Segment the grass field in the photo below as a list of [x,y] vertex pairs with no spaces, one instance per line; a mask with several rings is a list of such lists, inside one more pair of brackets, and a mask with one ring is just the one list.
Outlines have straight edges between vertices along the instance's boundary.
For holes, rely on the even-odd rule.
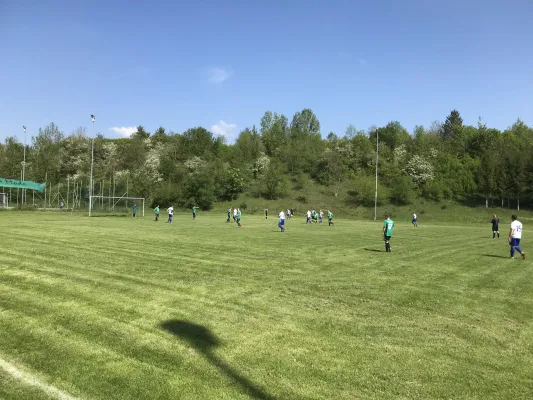
[[[335,226],[306,226],[302,217],[287,222],[287,232],[279,233],[275,220],[243,215],[243,229],[225,223],[225,215],[201,214],[194,223],[188,215],[176,215],[172,225],[146,218],[93,218],[55,214],[0,212],[0,360],[15,366],[35,380],[82,399],[532,399],[533,388],[533,262],[508,259],[507,224],[502,223],[502,240],[491,240],[490,224],[455,225],[433,224],[414,228],[406,221],[397,221],[390,254],[384,253],[379,223],[339,220]],[[0,368],[0,399],[46,399],[54,396]],[[522,247],[533,254],[533,233],[526,222]]]

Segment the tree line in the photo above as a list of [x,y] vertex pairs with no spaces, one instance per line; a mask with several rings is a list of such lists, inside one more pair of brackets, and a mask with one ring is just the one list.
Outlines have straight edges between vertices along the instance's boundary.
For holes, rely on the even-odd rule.
[[[342,136],[331,132],[323,139],[319,120],[312,110],[304,109],[289,120],[284,114],[267,111],[260,120],[259,127],[253,126],[241,131],[234,144],[227,144],[224,139],[201,127],[191,128],[182,133],[167,132],[162,126],[151,134],[141,125],[130,138],[108,139],[99,134],[94,141],[94,193],[107,195],[127,192],[129,196],[147,197],[153,204],[173,204],[178,207],[189,207],[194,204],[209,210],[215,202],[234,200],[244,191],[267,200],[281,198],[310,178],[334,196],[350,204],[369,206],[374,205],[376,154],[378,150],[378,204],[408,204],[418,197],[439,201],[475,202],[515,208],[532,204],[533,186],[533,129],[519,119],[505,131],[487,127],[480,118],[476,126],[464,125],[460,113],[453,109],[443,123],[435,122],[429,127],[416,126],[411,134],[398,122],[393,121],[384,126],[360,130],[350,125]],[[76,181],[83,189],[83,197],[88,195],[91,141],[83,127],[66,136],[55,123],[39,129],[26,149],[25,179],[56,184]],[[8,137],[0,147],[0,177],[20,179],[24,147],[15,137]]]

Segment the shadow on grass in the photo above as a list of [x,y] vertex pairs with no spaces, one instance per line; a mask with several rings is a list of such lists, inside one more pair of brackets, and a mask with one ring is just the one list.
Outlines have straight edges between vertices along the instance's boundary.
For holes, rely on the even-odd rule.
[[481,255],[485,257],[495,258],[499,258],[506,259],[511,257],[509,257],[499,255],[483,254]]
[[376,252],[385,252],[382,250],[376,249],[364,248],[365,251]]
[[169,320],[160,324],[161,328],[181,339],[189,343],[189,345],[197,350],[232,381],[236,384],[253,399],[264,400],[275,400],[275,397],[269,394],[245,377],[241,375],[225,362],[212,353],[213,349],[222,343],[209,329],[204,326],[185,321],[177,320]]

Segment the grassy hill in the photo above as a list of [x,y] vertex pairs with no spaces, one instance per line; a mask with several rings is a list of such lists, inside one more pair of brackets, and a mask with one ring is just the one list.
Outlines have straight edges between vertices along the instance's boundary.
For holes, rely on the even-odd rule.
[[[331,209],[337,217],[342,217],[366,220],[372,220],[374,216],[374,207],[369,207],[353,204],[347,201],[348,194],[346,190],[339,192],[337,197],[330,188],[317,184],[309,178],[302,182],[289,184],[286,196],[276,200],[268,200],[254,196],[250,189],[239,196],[237,200],[216,203],[212,211],[216,213],[225,213],[229,206],[242,208],[244,213],[253,215],[262,214],[265,208],[270,209],[270,215],[274,215],[282,209],[292,208],[296,209],[296,217],[303,216],[308,209],[326,210]],[[422,199],[415,199],[412,204],[403,206],[391,204],[377,206],[377,218],[381,220],[386,213],[390,213],[394,219],[410,221],[413,213],[418,215],[420,223],[431,222],[487,223],[494,214],[498,215],[502,222],[510,221],[510,217],[514,212],[523,220],[533,220],[533,212],[523,209],[519,211],[515,209],[496,207],[485,208],[481,205],[473,207],[454,202],[438,202]]]

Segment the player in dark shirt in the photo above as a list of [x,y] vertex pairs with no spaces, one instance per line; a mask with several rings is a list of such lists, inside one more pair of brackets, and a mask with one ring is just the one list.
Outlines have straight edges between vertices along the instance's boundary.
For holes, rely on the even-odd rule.
[[498,239],[500,238],[499,227],[498,228],[499,222],[499,220],[495,214],[494,214],[492,219],[491,221],[492,225],[493,239],[495,239],[497,234]]

